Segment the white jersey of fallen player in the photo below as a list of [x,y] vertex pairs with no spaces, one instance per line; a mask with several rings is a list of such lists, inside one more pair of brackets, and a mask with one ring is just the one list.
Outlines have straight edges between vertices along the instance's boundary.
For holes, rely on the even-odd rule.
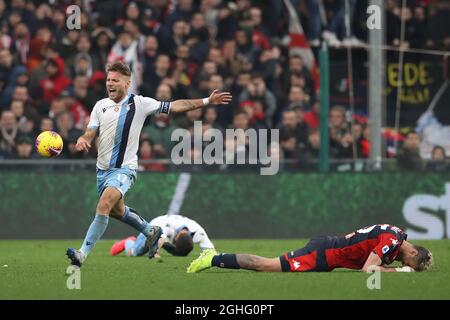
[[139,138],[145,119],[150,115],[158,113],[169,113],[171,104],[168,102],[163,102],[147,97],[128,94],[123,100],[117,103],[108,98],[103,99],[97,102],[92,110],[89,123],[88,128],[99,131],[99,140],[97,164],[98,168],[104,170],[126,167],[136,170],[138,166],[137,159],[137,153],[139,145]]
[[202,250],[209,249],[213,249],[214,247],[207,234],[205,230],[195,221],[184,216],[180,215],[162,215],[164,216],[159,216],[150,221],[150,225],[154,226],[158,226],[162,228],[163,232],[162,237],[167,241],[172,242],[174,237],[178,232],[184,228],[187,228],[190,233],[193,234],[193,241],[196,245],[198,243]]

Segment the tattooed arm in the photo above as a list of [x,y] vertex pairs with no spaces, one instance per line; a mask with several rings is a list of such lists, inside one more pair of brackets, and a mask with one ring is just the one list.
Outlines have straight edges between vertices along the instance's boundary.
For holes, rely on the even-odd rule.
[[207,98],[203,99],[186,99],[173,101],[171,104],[171,113],[180,113],[190,111],[195,109],[200,108],[208,104],[227,104],[231,101],[232,97],[229,92],[221,92],[220,94],[218,90],[214,90],[211,95]]
[[267,258],[259,256],[246,254],[236,254],[237,262],[242,269],[245,269],[266,272],[281,272],[281,264],[279,258]]

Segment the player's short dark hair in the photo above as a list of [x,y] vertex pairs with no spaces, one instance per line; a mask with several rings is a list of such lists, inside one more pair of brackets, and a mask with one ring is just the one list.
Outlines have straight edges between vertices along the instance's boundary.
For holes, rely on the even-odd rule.
[[131,71],[128,65],[123,62],[119,61],[118,61],[111,64],[108,64],[106,68],[106,72],[117,72],[128,77],[132,76],[131,75]]
[[193,240],[189,232],[184,232],[179,234],[176,238],[173,243],[176,249],[175,254],[177,256],[187,256],[193,249]]
[[414,246],[414,248],[418,251],[418,255],[415,257],[416,263],[415,271],[425,271],[429,269],[432,265],[433,264],[433,260],[432,253],[427,249],[421,246]]

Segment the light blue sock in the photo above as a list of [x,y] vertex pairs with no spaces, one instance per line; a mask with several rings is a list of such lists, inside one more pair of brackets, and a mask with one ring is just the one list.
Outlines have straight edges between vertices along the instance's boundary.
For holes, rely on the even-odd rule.
[[96,215],[88,230],[82,246],[80,250],[87,256],[94,247],[96,243],[102,236],[106,229],[108,224],[109,216],[97,214]]
[[150,228],[150,227],[149,223],[139,216],[135,210],[126,206],[125,208],[125,212],[122,218],[121,217],[121,221],[129,225],[146,236],[148,236]]
[[127,256],[136,256],[136,253],[134,249],[135,243],[137,241],[129,239],[125,241],[125,252]]
[[140,256],[144,254],[148,251],[148,248],[146,246],[146,241],[147,237],[142,233],[140,233],[137,238],[134,244],[133,248],[133,252],[135,255],[136,256]]

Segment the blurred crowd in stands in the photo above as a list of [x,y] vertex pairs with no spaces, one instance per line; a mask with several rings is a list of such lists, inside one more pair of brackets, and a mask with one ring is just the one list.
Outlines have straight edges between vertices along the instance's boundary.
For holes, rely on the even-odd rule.
[[[75,152],[74,145],[88,124],[90,112],[97,101],[105,97],[105,64],[121,59],[130,65],[132,72],[132,92],[164,101],[188,98],[204,98],[214,89],[232,91],[233,101],[230,106],[214,106],[192,111],[177,117],[160,114],[148,119],[142,133],[139,152],[140,159],[169,159],[172,147],[171,134],[175,128],[192,129],[194,121],[203,120],[203,129],[252,128],[280,128],[280,144],[272,148],[283,159],[299,161],[291,168],[302,169],[310,161],[317,160],[320,146],[319,119],[320,103],[311,71],[300,56],[289,54],[289,19],[282,0],[253,1],[249,0],[224,1],[220,0],[124,0],[66,1],[0,0],[0,159],[16,159],[39,158],[34,151],[34,140],[39,133],[46,130],[55,130],[62,136],[65,146],[60,158],[96,158],[95,146],[88,154]],[[353,32],[345,31],[345,0],[323,0],[325,11],[321,11],[318,0],[291,0],[301,20],[310,44],[314,49],[324,40],[332,46],[356,46],[367,41],[366,18],[367,1],[348,0]],[[448,26],[450,7],[445,1],[418,0],[408,1],[405,46],[441,50],[450,50],[450,37]],[[366,118],[349,115],[348,106],[331,106],[329,114],[330,157],[340,159],[367,158],[370,152],[369,131]],[[406,135],[397,156],[401,167],[407,169],[424,167],[418,148],[420,141],[418,133],[411,132]],[[386,0],[387,44],[399,45],[400,1]],[[81,7],[80,30],[69,30],[66,25],[66,9],[71,3]],[[436,145],[431,154],[434,159],[445,159],[446,150]],[[142,170],[165,171],[165,164],[145,164]]]

